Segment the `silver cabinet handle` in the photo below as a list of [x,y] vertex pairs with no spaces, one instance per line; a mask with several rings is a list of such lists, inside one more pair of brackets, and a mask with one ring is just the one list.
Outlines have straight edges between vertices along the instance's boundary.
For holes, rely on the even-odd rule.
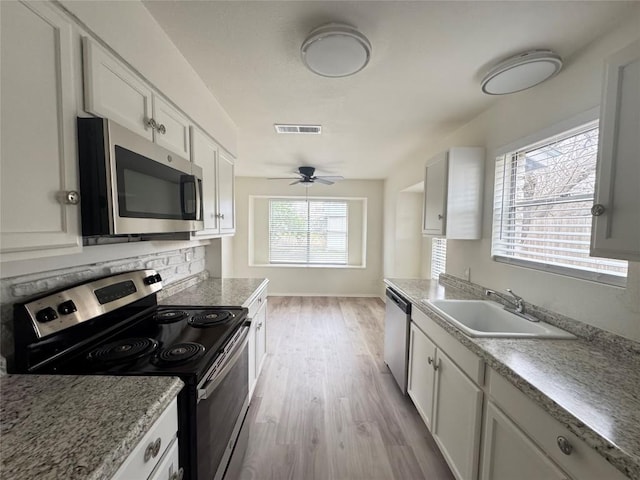
[[160,134],[166,134],[166,128],[164,124],[159,124],[161,125],[158,125],[157,129]]
[[600,216],[605,213],[606,209],[604,205],[600,204],[594,204],[591,209],[591,214],[594,216]]
[[146,120],[146,126],[151,128],[152,130],[156,130],[158,127],[158,125],[154,118],[150,118]]
[[443,215],[442,214],[438,214],[438,219],[441,220],[443,219]]
[[80,194],[76,191],[68,191],[64,193],[64,203],[71,205],[75,205],[79,204],[80,200]]
[[161,438],[159,437],[154,441],[149,443],[145,450],[144,457],[144,461],[147,462],[152,458],[155,458],[159,454],[161,445]]
[[562,453],[566,455],[570,455],[572,452],[573,448],[571,444],[567,438],[563,436],[558,436],[557,438],[557,442],[558,446]]
[[169,475],[170,475],[168,480],[181,480],[183,479],[184,471],[182,467],[175,472],[171,472],[172,468],[170,470]]

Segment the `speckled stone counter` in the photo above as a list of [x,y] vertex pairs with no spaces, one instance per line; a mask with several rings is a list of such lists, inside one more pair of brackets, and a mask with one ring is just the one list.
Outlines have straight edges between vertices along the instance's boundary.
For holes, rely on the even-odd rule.
[[246,307],[255,299],[257,294],[262,287],[267,285],[269,279],[259,278],[232,278],[216,279],[210,278],[178,292],[168,297],[160,299],[159,303],[165,305],[185,305],[200,306],[204,305],[215,306],[241,306]]
[[93,480],[110,479],[155,421],[182,389],[183,384],[179,379],[171,377],[50,376],[43,375],[8,375],[0,377],[1,398],[0,415],[1,456],[0,479],[5,480],[48,479]]
[[[619,470],[632,479],[640,479],[640,355],[625,346],[617,351],[611,348],[612,338],[605,334],[606,342],[582,338],[575,340],[470,338],[421,300],[441,298],[466,299],[478,297],[466,290],[440,285],[436,281],[405,279],[386,279],[386,283],[409,299],[411,303],[439,324],[469,349],[483,358],[487,364],[503,376],[577,436],[583,440]],[[580,328],[572,325],[573,333],[580,335]],[[593,329],[587,328],[585,332],[591,334]]]

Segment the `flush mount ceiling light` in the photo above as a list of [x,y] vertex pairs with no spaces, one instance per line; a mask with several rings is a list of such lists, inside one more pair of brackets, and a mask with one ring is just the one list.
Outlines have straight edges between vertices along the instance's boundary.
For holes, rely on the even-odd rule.
[[354,27],[339,23],[332,23],[315,28],[305,40],[301,47],[301,54],[303,62],[312,72],[325,77],[343,77],[355,74],[361,70],[368,64],[371,53],[371,45],[367,38]]
[[563,65],[561,57],[550,50],[532,50],[511,57],[501,62],[490,70],[483,78],[481,84],[482,92],[492,95],[499,95],[513,93],[530,88],[552,77],[558,73]]

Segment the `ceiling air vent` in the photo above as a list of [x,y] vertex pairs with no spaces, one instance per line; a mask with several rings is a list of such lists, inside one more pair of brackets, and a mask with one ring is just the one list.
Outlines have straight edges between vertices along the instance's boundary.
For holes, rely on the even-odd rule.
[[274,126],[277,133],[282,134],[321,134],[321,125],[295,125],[275,124]]

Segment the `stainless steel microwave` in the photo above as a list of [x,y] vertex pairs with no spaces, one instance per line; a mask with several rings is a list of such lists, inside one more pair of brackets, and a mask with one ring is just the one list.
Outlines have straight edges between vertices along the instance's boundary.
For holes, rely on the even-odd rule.
[[109,120],[101,118],[78,118],[78,145],[80,180],[81,215],[83,236],[104,236],[184,232],[203,229],[202,208],[202,169],[193,163]]

